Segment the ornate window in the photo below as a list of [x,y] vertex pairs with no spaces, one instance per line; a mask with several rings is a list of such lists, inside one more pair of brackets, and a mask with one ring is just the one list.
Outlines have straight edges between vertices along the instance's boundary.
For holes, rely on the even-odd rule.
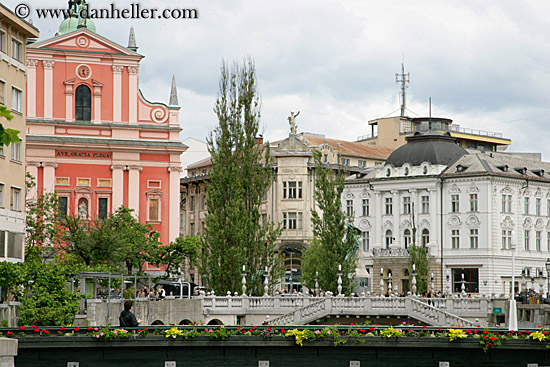
[[411,243],[412,238],[411,235],[411,231],[409,229],[405,229],[404,232],[403,237],[404,235],[404,242],[405,248],[406,250]]
[[346,215],[350,217],[353,216],[353,200],[346,200]]
[[542,251],[541,248],[542,235],[542,231],[536,231],[535,234],[536,234],[535,239],[536,250],[537,252],[541,252]]
[[57,214],[59,218],[63,218],[67,216],[68,214],[68,197],[66,196],[59,196],[58,199],[58,210]]
[[148,209],[147,214],[147,222],[161,222],[162,219],[161,214],[162,196],[162,192],[155,189],[153,189],[146,192],[147,200],[147,205]]
[[369,203],[369,199],[362,199],[362,216],[370,216],[370,210]]
[[502,212],[505,213],[511,213],[512,211],[512,195],[508,194],[503,194],[502,197]]
[[459,196],[458,194],[455,194],[451,195],[451,212],[455,213],[458,212],[459,212]]
[[403,214],[407,215],[411,213],[411,202],[410,197],[403,197]]
[[425,247],[427,246],[430,240],[429,234],[429,230],[426,228],[422,230],[422,246]]
[[536,198],[535,207],[536,215],[539,216],[541,215],[541,198]]
[[512,234],[512,230],[505,229],[503,230],[502,231],[502,249],[510,249],[511,247]]
[[476,249],[478,248],[479,240],[478,233],[479,235],[478,229],[470,229],[470,248],[472,249]]
[[385,233],[385,239],[386,247],[388,250],[393,242],[393,236],[392,231],[388,229]]
[[529,197],[524,197],[524,214],[528,215],[529,213]]
[[97,217],[99,220],[103,220],[107,218],[108,212],[108,198],[103,197],[99,197],[101,198],[98,198],[98,213]]
[[530,230],[524,230],[524,249],[527,251],[531,250],[530,249]]
[[460,231],[458,230],[452,230],[451,233],[451,240],[452,248],[455,249],[459,249],[460,247]]
[[470,196],[470,212],[477,212],[478,210],[478,194],[476,193],[471,193]]
[[388,215],[392,215],[392,199],[391,197],[387,197],[386,199],[385,197],[385,214]]
[[75,120],[90,121],[91,119],[91,92],[90,88],[86,85],[82,84],[76,88],[75,95]]
[[370,246],[370,235],[368,231],[364,231],[366,232],[363,232],[363,239],[362,237],[363,245],[363,249],[364,251],[368,251]]
[[426,195],[421,197],[421,213],[424,214],[428,214],[429,212],[429,196]]

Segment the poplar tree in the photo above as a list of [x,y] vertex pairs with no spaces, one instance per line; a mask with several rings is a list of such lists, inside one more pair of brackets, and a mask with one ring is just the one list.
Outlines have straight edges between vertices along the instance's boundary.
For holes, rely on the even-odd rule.
[[273,180],[269,144],[257,144],[256,139],[258,135],[261,116],[254,63],[251,59],[246,59],[241,66],[235,64],[231,67],[222,62],[218,96],[214,111],[217,116],[218,124],[207,140],[208,147],[212,162],[212,170],[208,187],[206,204],[208,211],[205,221],[204,235],[202,239],[203,253],[201,270],[203,281],[219,295],[224,294],[228,291],[241,293],[242,268],[244,264],[247,275],[247,293],[259,295],[263,294],[263,282],[264,268],[268,268],[270,284],[279,278],[281,266],[274,257],[275,241],[281,230],[270,221],[261,224],[260,207],[264,193],[268,190]]
[[318,272],[319,288],[337,293],[338,269],[340,264],[342,268],[342,293],[349,292],[353,282],[348,276],[355,273],[357,258],[355,254],[356,248],[356,240],[352,232],[347,230],[348,219],[342,210],[341,197],[344,187],[344,176],[340,170],[335,171],[322,163],[320,151],[314,151],[314,156],[316,176],[314,197],[319,211],[312,210],[313,242],[304,254],[303,276],[307,287],[311,289],[315,288],[315,277]]

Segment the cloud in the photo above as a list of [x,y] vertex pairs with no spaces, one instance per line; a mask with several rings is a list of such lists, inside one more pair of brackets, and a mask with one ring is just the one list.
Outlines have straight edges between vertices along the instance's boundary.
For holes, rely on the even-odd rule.
[[[367,121],[386,115],[399,108],[398,89],[395,79],[404,55],[407,72],[412,73],[407,102],[409,109],[421,115],[427,115],[431,96],[434,115],[451,118],[461,126],[500,132],[513,139],[513,151],[541,151],[550,160],[550,149],[543,142],[550,129],[546,122],[550,115],[548,86],[550,78],[547,65],[550,58],[550,23],[546,15],[550,12],[550,2],[540,0],[485,2],[470,0],[455,2],[429,0],[380,2],[319,0],[260,2],[251,0],[167,1],[141,0],[141,6],[155,8],[198,8],[199,20],[96,20],[98,33],[126,46],[130,26],[134,25],[140,53],[146,56],[140,68],[140,87],[149,99],[167,102],[171,75],[176,75],[182,108],[181,121],[184,137],[190,136],[203,140],[216,122],[212,111],[217,91],[221,59],[238,62],[248,55],[255,60],[263,106],[263,120],[266,138],[273,140],[288,135],[288,111],[302,110],[297,122],[299,130],[321,133],[334,138],[351,139],[370,132]],[[43,39],[51,37],[60,21],[35,20]],[[65,8],[66,0],[49,1],[48,6]],[[108,6],[109,0],[89,1],[94,6]],[[13,8],[19,1],[9,0],[5,4]],[[43,2],[33,1],[35,7]]]

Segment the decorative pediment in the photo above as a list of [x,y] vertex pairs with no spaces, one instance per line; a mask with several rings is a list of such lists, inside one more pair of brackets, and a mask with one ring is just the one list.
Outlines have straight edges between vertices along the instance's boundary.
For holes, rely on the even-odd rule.
[[532,226],[532,220],[530,218],[526,218],[524,221],[523,226],[524,229],[530,229]]
[[453,216],[449,219],[448,224],[451,228],[455,229],[459,228],[462,224],[462,223],[459,217],[457,216]]
[[506,216],[502,222],[501,223],[501,227],[507,229],[512,229],[514,226],[515,225],[513,221],[510,216]]
[[383,223],[383,229],[393,229],[393,225],[391,221],[387,220]]
[[534,195],[534,196],[539,198],[543,196],[542,190],[539,188],[538,187]]
[[151,190],[147,190],[145,193],[147,197],[161,197],[163,192],[157,189],[149,189]]
[[74,190],[76,194],[85,195],[92,195],[93,191],[90,187],[79,187]]
[[543,229],[544,228],[544,224],[542,219],[538,219],[535,224],[535,229],[539,231]]
[[474,215],[471,215],[467,220],[467,224],[469,228],[474,229],[479,228],[481,223],[478,217]]
[[479,188],[477,187],[478,186],[472,185],[468,188],[468,192],[471,193],[475,193],[479,192]]
[[452,188],[449,188],[448,192],[452,194],[460,193],[461,191],[461,189],[455,184],[454,184],[450,187]]
[[363,189],[361,193],[361,198],[370,198],[371,194],[370,194],[369,190],[365,189]]
[[506,185],[501,191],[501,193],[506,194],[513,194],[513,190],[511,189],[509,185]]
[[277,151],[298,152],[308,152],[309,150],[306,144],[301,141],[295,136],[291,136],[280,142],[278,146],[273,148],[273,151]]
[[345,198],[347,199],[351,199],[355,198],[355,195],[352,193],[347,193],[346,195],[345,193]]
[[29,49],[62,49],[78,51],[95,52],[99,52],[115,54],[120,54],[130,56],[138,56],[140,59],[142,56],[122,46],[117,44],[102,36],[87,29],[84,28],[59,36],[54,37],[28,46]]
[[419,228],[429,228],[430,226],[430,224],[428,220],[424,219],[422,219],[419,224]]
[[372,228],[370,222],[368,220],[364,219],[359,224],[359,228],[363,230],[368,230]]
[[400,226],[400,230],[405,230],[403,229],[410,228],[408,229],[412,228],[412,226],[409,220],[406,220],[402,221],[402,222]]

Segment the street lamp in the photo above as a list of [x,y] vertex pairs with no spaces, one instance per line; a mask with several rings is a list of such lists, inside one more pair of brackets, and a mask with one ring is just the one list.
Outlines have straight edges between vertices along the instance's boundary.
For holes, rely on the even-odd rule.
[[[512,252],[512,275],[511,294],[509,307],[508,324],[508,328],[510,331],[514,331],[518,329],[517,314],[517,307],[515,297],[515,274],[514,270],[515,266],[515,253],[516,245],[510,240],[510,248]],[[512,240],[514,237],[514,231],[512,231]]]
[[545,264],[545,265],[547,272],[548,290],[547,296],[548,295],[550,295],[550,258],[548,258]]

